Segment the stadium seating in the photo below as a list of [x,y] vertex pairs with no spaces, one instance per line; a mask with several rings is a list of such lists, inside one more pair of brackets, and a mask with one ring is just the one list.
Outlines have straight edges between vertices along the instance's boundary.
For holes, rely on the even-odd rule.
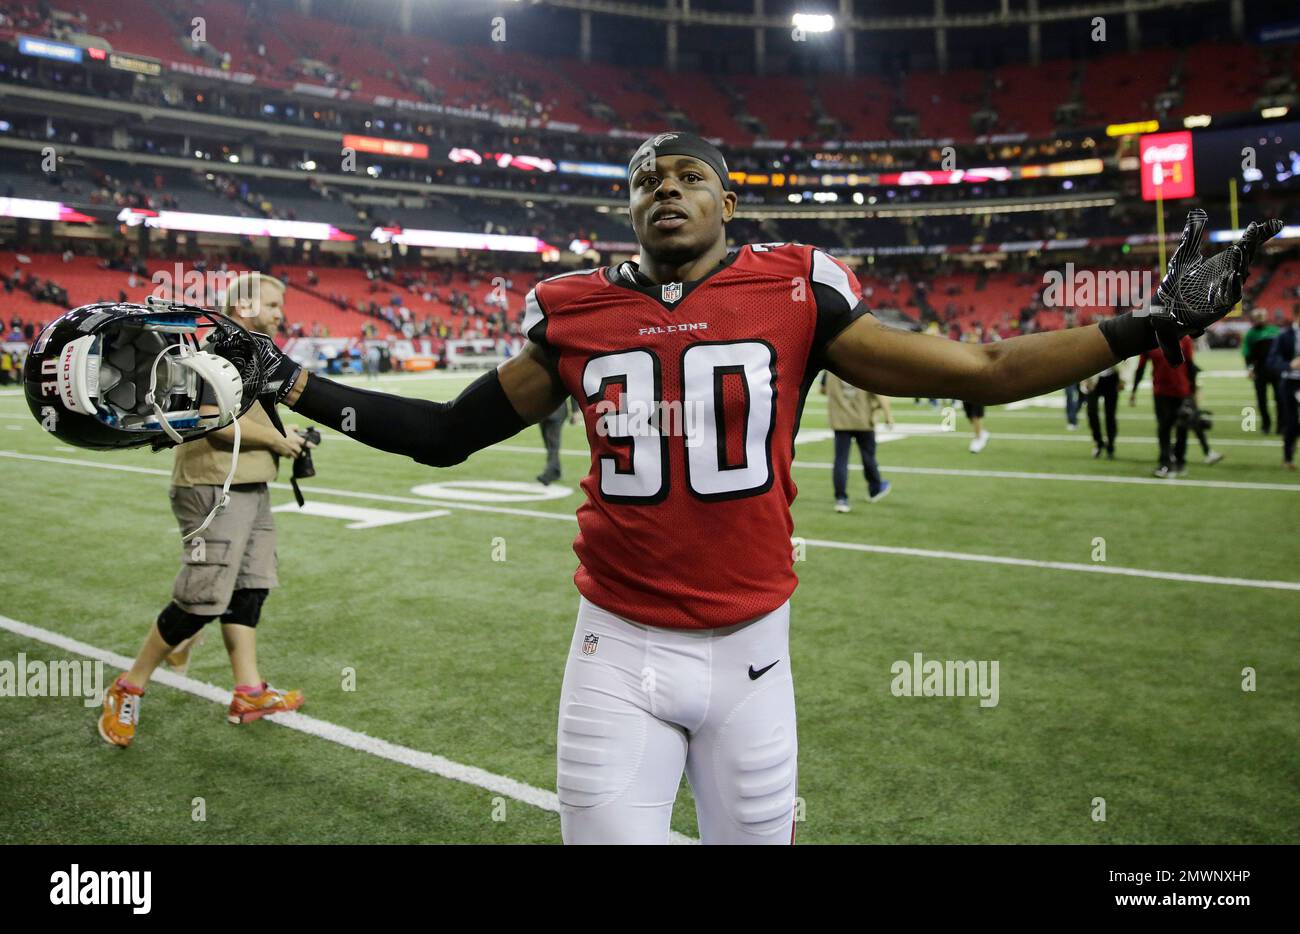
[[[74,15],[85,14],[85,22],[80,24],[84,32],[101,36],[112,44],[115,49],[155,57],[165,61],[181,61],[196,65],[212,65],[191,49],[189,42],[182,42],[182,30],[178,24],[168,21],[150,0],[78,0],[74,3],[60,3],[52,5]],[[221,17],[209,17],[218,25]],[[188,15],[184,21],[188,26],[190,19]]]
[[[728,96],[716,82],[702,75],[685,73],[673,73],[661,68],[646,69],[646,82],[661,92],[663,101],[678,102],[690,122],[699,133],[708,137],[751,143],[754,134],[739,125],[734,118],[734,108]],[[656,127],[664,124],[662,118]]]
[[[177,34],[190,31],[193,17],[202,15],[206,40],[214,49],[230,55],[230,70],[264,76],[280,76],[287,65],[298,57],[298,53],[277,28],[270,26],[249,4],[231,0],[160,0],[160,4],[170,15]],[[259,55],[259,44],[266,50]]]
[[[220,65],[220,55],[229,55],[228,69],[250,72],[274,86],[288,86],[287,78],[329,85],[354,93],[412,99],[434,98],[448,105],[482,108],[574,124],[601,134],[615,127],[650,131],[675,124],[668,113],[676,101],[687,122],[736,146],[751,143],[755,133],[736,121],[736,108],[713,77],[649,68],[634,72],[608,64],[547,57],[512,48],[511,54],[455,46],[432,37],[396,35],[282,9],[255,14],[233,0],[82,0],[71,14],[33,22],[18,0],[0,0],[0,8],[31,31],[48,33],[69,21],[125,50],[195,65]],[[1249,110],[1270,76],[1300,73],[1300,61],[1290,46],[1264,50],[1246,45],[1210,42],[1179,50],[1160,47],[1108,54],[1082,64],[1080,125],[1094,126],[1152,117],[1159,91],[1182,90],[1181,114]],[[899,103],[919,116],[922,136],[972,139],[972,115],[987,101],[998,114],[994,132],[1050,134],[1056,109],[1071,98],[1074,63],[1061,59],[1038,66],[1006,65],[990,71],[914,72],[903,78]],[[809,92],[839,126],[841,139],[885,139],[897,135],[889,122],[895,95],[885,80],[873,77],[817,77],[736,75],[725,78],[768,138],[809,143],[828,137],[828,127],[816,124]],[[193,16],[204,16],[207,42],[217,58],[204,58],[188,40]],[[1214,68],[1195,68],[1196,62],[1214,62]]]
[[[456,330],[471,320],[448,303],[453,290],[466,293],[482,314],[498,311],[486,301],[493,288],[493,278],[497,275],[510,279],[508,321],[521,314],[525,293],[542,274],[511,269],[504,263],[499,273],[454,273],[448,282],[436,271],[427,275],[437,299],[425,302],[421,289],[369,278],[363,269],[297,264],[275,265],[275,275],[288,278],[290,292],[286,299],[286,324],[301,324],[306,332],[317,326],[328,329],[331,336],[359,337],[365,324],[376,325],[382,337],[396,334],[388,322],[357,309],[373,302],[386,307],[395,295],[418,321],[429,317]],[[129,301],[142,302],[156,291],[155,282],[174,281],[177,260],[151,259],[146,264],[148,276],[137,276],[133,287],[129,271],[104,269],[98,257],[75,256],[66,261],[57,253],[0,251],[0,277],[8,278],[16,268],[25,279],[29,274],[43,281],[50,279],[68,292],[68,308],[97,301],[117,300],[123,292]],[[37,300],[20,288],[2,296],[5,322],[15,313],[25,320],[47,322],[67,309]],[[191,262],[182,259],[182,275],[193,269]],[[231,272],[248,268],[238,264],[228,264]],[[330,299],[335,296],[347,303],[344,309]],[[309,285],[308,270],[318,279]],[[189,281],[181,280],[182,287],[189,288]]]
[[921,136],[938,137],[969,138],[974,135],[971,125],[971,116],[979,107],[982,101],[986,74],[980,71],[956,71],[946,74],[935,72],[917,72],[907,75],[904,84],[904,102],[908,109],[919,117]]
[[813,122],[808,101],[808,89],[803,78],[792,76],[733,75],[727,77],[727,84],[733,87],[744,98],[746,110],[762,124],[764,138],[780,140],[812,140],[820,137]]
[[[29,273],[43,280],[52,280],[68,291],[69,308],[93,302],[118,299],[119,292],[125,292],[129,300],[142,301],[153,290],[148,278],[138,277],[136,287],[129,286],[129,273],[125,271],[101,269],[97,258],[78,256],[65,263],[59,253],[48,253],[0,251],[0,274],[8,276],[17,268],[26,277]],[[42,302],[47,317],[52,317],[63,310]],[[6,302],[20,294],[17,290],[6,298]],[[160,261],[152,265],[160,269],[167,265]],[[27,261],[19,260],[19,256],[25,256]]]
[[[1220,43],[1205,43],[1188,52],[1183,77],[1183,96],[1181,110],[1182,114],[1210,114],[1244,110],[1252,107],[1263,83],[1258,54],[1255,49],[1238,44]],[[1197,67],[1197,63],[1211,63],[1213,68]]]
[[[937,73],[918,71],[896,76],[710,76],[549,57],[513,49],[465,47],[427,36],[405,36],[289,11],[284,4],[259,13],[234,0],[92,0],[43,18],[21,2],[0,0],[14,27],[48,34],[67,25],[106,37],[115,47],[171,60],[213,66],[212,50],[229,55],[228,68],[250,72],[280,88],[294,78],[369,95],[432,100],[566,122],[600,134],[616,129],[648,132],[683,123],[731,144],[752,144],[757,135],[808,147],[819,139],[873,140],[899,137],[891,119],[902,110],[917,114],[919,135],[970,140],[978,131],[1050,136],[1058,107],[1076,98],[1083,111],[1074,123],[1090,125],[1155,116],[1157,95],[1166,89],[1182,92],[1173,114],[1240,110],[1250,107],[1270,77],[1300,71],[1295,46],[1260,47],[1217,42],[1105,54],[1095,59]],[[505,198],[446,196],[407,199],[404,207],[353,205],[300,182],[210,171],[201,173],[106,162],[72,162],[58,176],[35,172],[26,157],[11,153],[0,160],[0,192],[89,204],[133,204],[207,213],[319,221],[355,231],[383,225],[538,236],[564,248],[572,237],[627,243],[633,238],[625,215],[548,202],[532,206]],[[890,248],[1097,236],[1145,226],[1145,220],[1098,209],[979,216],[873,217],[867,224],[825,220],[736,221],[729,232],[732,242],[788,240],[849,248]],[[873,276],[865,266],[862,280],[876,304],[896,306],[909,315],[989,325],[1029,310],[1044,327],[1059,322],[1060,312],[1035,307],[1043,283],[1023,274],[952,271],[936,276]],[[318,268],[319,284],[306,287],[306,267],[285,267],[294,287],[294,317],[337,333],[356,333],[374,318],[351,309],[387,298],[360,270]],[[72,305],[125,293],[137,301],[152,289],[147,281],[128,288],[126,273],[100,269],[96,260],[26,252],[32,261],[25,268],[66,288]],[[1256,301],[1282,310],[1293,300],[1295,264],[1285,264],[1268,282]],[[414,314],[460,326],[464,317],[445,301],[406,297]],[[192,16],[203,16],[209,51],[194,50],[186,38]],[[737,153],[737,164],[764,169],[786,152]],[[602,145],[596,137],[555,144],[586,159]],[[51,310],[18,291],[7,305],[38,316]],[[972,114],[987,105],[997,116],[988,128],[972,126]],[[910,188],[880,193],[880,200],[900,204],[916,196]],[[14,268],[14,253],[0,253],[0,272]],[[885,165],[894,154],[872,150],[872,164]],[[468,278],[460,275],[449,288],[470,291]],[[1261,207],[1243,203],[1243,225]],[[995,184],[969,194],[1005,195]],[[626,149],[626,141],[614,135],[609,150]],[[1199,61],[1215,61],[1215,70],[1193,67]],[[480,284],[474,298],[480,304],[487,287]]]
[[[1152,118],[1155,114],[1155,97],[1160,91],[1169,89],[1173,66],[1178,56],[1177,50],[1156,48],[1133,52],[1116,53],[1088,62],[1084,80],[1081,84],[1084,113],[1081,125],[1095,126],[1113,122],[1125,122]],[[1243,105],[1234,109],[1245,109]]]
[[1289,322],[1291,310],[1300,304],[1300,259],[1291,259],[1279,264],[1269,277],[1266,285],[1253,299],[1252,306],[1266,309],[1274,318]]
[[1071,75],[1075,67],[1074,63],[1066,60],[1044,62],[1041,66],[1021,65],[1005,66],[995,70],[990,102],[998,117],[995,131],[1003,133],[1024,133],[1032,137],[1044,137],[1050,135],[1054,128],[1053,116],[1057,108],[1068,101],[1071,91]]
[[840,122],[842,138],[857,140],[888,139],[896,134],[890,123],[895,91],[884,79],[874,76],[821,76],[814,80],[818,96],[828,115]]

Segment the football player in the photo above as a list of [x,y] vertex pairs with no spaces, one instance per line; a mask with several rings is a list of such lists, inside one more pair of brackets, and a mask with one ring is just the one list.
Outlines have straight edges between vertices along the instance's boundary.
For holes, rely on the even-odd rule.
[[673,805],[684,770],[694,791],[701,839],[707,843],[788,843],[793,840],[797,748],[792,668],[788,647],[789,599],[797,583],[792,560],[793,443],[806,393],[822,368],[863,389],[888,396],[957,398],[993,404],[1031,397],[1078,381],[1143,351],[1204,329],[1236,303],[1256,247],[1282,228],[1279,221],[1252,225],[1238,243],[1207,262],[1197,256],[1206,216],[1193,211],[1159,292],[1160,306],[1081,328],[1022,336],[992,344],[961,343],[886,327],[870,315],[853,272],[826,252],[805,244],[751,244],[729,251],[725,231],[738,206],[722,152],[697,135],[667,131],[645,141],[628,164],[630,212],[641,261],[556,275],[539,283],[526,298],[524,351],[476,380],[449,404],[368,392],[309,375],[266,340],[259,342],[272,393],[299,413],[349,433],[361,442],[435,466],[450,466],[544,418],[572,394],[581,407],[592,455],[578,517],[576,584],[580,598],[559,708],[557,781],[563,837],[569,843],[667,842]]

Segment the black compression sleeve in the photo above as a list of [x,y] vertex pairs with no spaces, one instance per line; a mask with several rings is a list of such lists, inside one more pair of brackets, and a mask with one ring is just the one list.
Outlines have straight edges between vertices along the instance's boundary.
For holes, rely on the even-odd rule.
[[1157,344],[1156,333],[1149,316],[1137,316],[1130,312],[1101,320],[1099,328],[1117,359],[1124,359],[1155,348]]
[[511,437],[526,426],[505,394],[495,369],[477,378],[450,404],[409,398],[351,387],[315,375],[309,377],[299,399],[291,409],[380,450],[407,455],[420,463],[443,468],[463,462],[471,453]]

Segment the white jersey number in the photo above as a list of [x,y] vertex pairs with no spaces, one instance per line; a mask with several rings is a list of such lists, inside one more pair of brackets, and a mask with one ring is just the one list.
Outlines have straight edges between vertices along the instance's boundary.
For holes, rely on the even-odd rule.
[[[584,368],[583,387],[588,403],[600,403],[610,382],[623,385],[624,406],[618,411],[598,412],[595,430],[612,444],[629,446],[630,470],[619,468],[617,457],[600,458],[600,491],[612,502],[652,503],[662,501],[669,489],[668,440],[671,435],[684,438],[687,485],[701,499],[727,499],[760,494],[772,484],[771,439],[775,423],[775,351],[762,340],[730,343],[693,343],[682,353],[680,409],[663,402],[659,360],[651,351],[641,349],[593,357]],[[727,419],[738,415],[724,410],[723,393],[727,375],[739,376],[744,398],[742,433],[743,447],[738,463],[726,462]]]

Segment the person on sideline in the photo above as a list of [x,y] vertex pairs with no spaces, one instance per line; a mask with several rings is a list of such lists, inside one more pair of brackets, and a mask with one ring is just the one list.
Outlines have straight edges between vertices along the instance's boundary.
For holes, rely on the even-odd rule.
[[1162,480],[1186,475],[1185,459],[1189,423],[1178,418],[1185,401],[1193,396],[1190,372],[1193,362],[1194,346],[1190,336],[1183,336],[1179,342],[1186,364],[1175,366],[1170,364],[1160,347],[1142,352],[1129,399],[1130,406],[1135,405],[1137,391],[1149,362],[1153,371],[1153,392],[1157,422],[1157,437],[1159,448],[1159,464],[1153,475]]
[[828,396],[828,419],[834,434],[834,461],[832,474],[836,512],[847,513],[851,509],[847,492],[848,464],[851,447],[855,442],[859,450],[868,487],[867,502],[878,502],[890,493],[891,483],[881,478],[876,458],[875,426],[882,420],[891,429],[894,424],[891,407],[887,398],[855,387],[829,372],[824,372],[819,391]]
[[[297,459],[308,446],[294,429],[285,434],[272,404],[254,404],[239,421],[241,433],[237,467],[229,489],[229,501],[200,536],[181,543],[181,568],[172,588],[172,601],[160,612],[132,666],[107,688],[97,728],[102,739],[119,747],[129,747],[136,735],[142,698],[153,672],[164,661],[183,674],[207,623],[219,619],[235,682],[227,720],[233,724],[246,723],[272,713],[299,709],[305,699],[299,690],[279,691],[262,679],[257,663],[256,630],[268,591],[278,586],[276,536],[268,484],[276,479],[280,457]],[[169,501],[183,536],[200,526],[219,498],[233,459],[234,424],[176,447]],[[230,285],[221,311],[251,331],[274,336],[283,317],[284,286],[277,279],[258,273],[241,273]],[[210,388],[199,409],[203,416],[217,412]]]
[[1283,468],[1289,470],[1296,470],[1294,457],[1297,437],[1300,433],[1300,302],[1292,307],[1293,323],[1274,339],[1267,362],[1272,371],[1278,373],[1277,394],[1279,409],[1279,421],[1283,438]]
[[[1263,433],[1268,436],[1273,425],[1267,398],[1270,387],[1274,396],[1274,405],[1280,410],[1279,380],[1280,374],[1272,370],[1268,362],[1273,342],[1282,330],[1269,321],[1268,312],[1262,308],[1255,308],[1251,314],[1252,325],[1243,335],[1241,347],[1248,375],[1253,384]],[[1283,431],[1280,414],[1276,427],[1280,435]]]

